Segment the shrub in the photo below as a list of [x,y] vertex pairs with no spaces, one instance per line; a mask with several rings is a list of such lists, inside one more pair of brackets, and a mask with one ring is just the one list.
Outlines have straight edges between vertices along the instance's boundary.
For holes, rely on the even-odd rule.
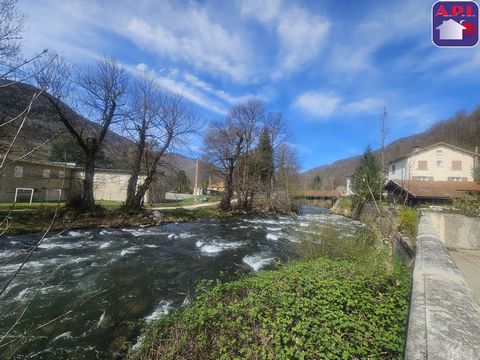
[[359,260],[368,259],[372,260],[375,256],[376,250],[374,246],[376,236],[370,228],[360,228],[351,233],[351,229],[345,227],[341,227],[330,225],[321,225],[311,228],[314,232],[301,234],[301,241],[298,246],[298,251],[304,259],[312,259],[325,258],[335,260]]
[[404,344],[405,326],[408,309],[409,283],[409,272],[401,265],[388,272],[383,266],[368,267],[362,262],[323,259],[297,261],[286,265],[279,270],[265,271],[234,282],[219,284],[196,299],[190,306],[151,323],[144,332],[142,345],[130,354],[130,358],[145,359],[294,359],[369,358],[396,359],[401,357]]
[[413,238],[415,238],[417,234],[419,218],[419,213],[414,209],[410,207],[403,207],[400,211],[398,216],[399,228],[400,231],[403,231],[409,235]]
[[458,210],[461,214],[474,217],[476,216],[480,216],[480,193],[476,193],[472,194],[465,194],[462,196],[454,199],[453,204],[456,210]]

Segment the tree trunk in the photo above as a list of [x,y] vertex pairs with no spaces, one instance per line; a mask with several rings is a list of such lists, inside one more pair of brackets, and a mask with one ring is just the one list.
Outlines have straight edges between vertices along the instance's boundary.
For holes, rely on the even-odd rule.
[[153,181],[153,174],[152,176],[148,176],[141,185],[139,185],[136,191],[133,195],[129,200],[129,201],[126,205],[129,210],[137,210],[141,209],[143,205],[143,201],[142,200],[144,197],[149,187]]
[[144,194],[140,197],[140,199],[136,196],[138,180],[141,169],[141,165],[142,157],[144,150],[144,141],[140,141],[136,153],[130,176],[127,187],[127,196],[125,204],[125,207],[129,209],[138,209],[141,205],[141,199]]
[[89,153],[86,159],[85,168],[85,176],[83,182],[83,192],[82,197],[84,210],[91,211],[95,211],[94,187],[95,161],[95,153]]
[[231,209],[231,200],[233,193],[233,178],[234,166],[233,162],[231,162],[228,167],[227,172],[225,179],[225,191],[221,201],[220,206],[221,210],[226,211],[230,211]]

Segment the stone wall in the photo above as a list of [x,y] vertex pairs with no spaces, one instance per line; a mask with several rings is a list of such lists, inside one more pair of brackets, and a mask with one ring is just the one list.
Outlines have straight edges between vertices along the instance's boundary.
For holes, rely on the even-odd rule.
[[472,293],[443,243],[441,238],[444,227],[445,219],[431,214],[426,214],[421,217],[416,244],[416,251],[408,332],[405,358],[409,360],[432,359],[458,360],[479,359],[480,349],[480,308]]

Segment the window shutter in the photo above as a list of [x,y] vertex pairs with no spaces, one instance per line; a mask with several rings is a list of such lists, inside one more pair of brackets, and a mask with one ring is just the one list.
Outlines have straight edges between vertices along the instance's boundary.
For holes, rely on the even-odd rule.
[[428,170],[428,162],[426,161],[418,161],[418,170]]
[[462,161],[453,160],[452,163],[452,170],[462,170]]

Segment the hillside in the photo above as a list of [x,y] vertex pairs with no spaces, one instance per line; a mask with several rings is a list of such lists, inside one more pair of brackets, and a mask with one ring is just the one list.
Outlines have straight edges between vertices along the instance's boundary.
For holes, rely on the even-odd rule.
[[[12,156],[24,154],[45,142],[55,133],[62,132],[65,136],[69,135],[63,124],[57,118],[46,97],[40,96],[35,102],[13,149]],[[40,91],[33,86],[21,83],[15,83],[11,85],[2,87],[5,82],[0,81],[0,153],[3,157],[23,118],[21,117],[5,126],[1,126],[21,113],[28,105],[34,93]],[[104,141],[102,150],[103,156],[97,162],[98,167],[116,168],[125,169],[129,167],[126,161],[128,149],[134,145],[132,141],[110,130]],[[174,167],[185,171],[193,186],[194,181],[196,160],[176,153],[166,154],[164,162]],[[72,110],[69,110],[72,118],[74,118],[76,127],[85,131],[94,133],[99,128],[97,124],[86,119]],[[43,145],[37,150],[27,157],[31,160],[49,160],[54,140]]]
[[[386,148],[386,156],[387,162],[410,153],[415,146],[425,147],[442,141],[454,145],[473,151],[476,146],[480,146],[480,108],[468,113],[459,113],[450,119],[439,122],[426,131],[418,134],[402,138],[392,142]],[[307,187],[312,183],[313,179],[317,174],[323,177],[323,187],[329,189],[346,184],[346,178],[353,173],[361,156],[356,156],[336,161],[331,164],[314,168],[302,173],[302,178]]]

